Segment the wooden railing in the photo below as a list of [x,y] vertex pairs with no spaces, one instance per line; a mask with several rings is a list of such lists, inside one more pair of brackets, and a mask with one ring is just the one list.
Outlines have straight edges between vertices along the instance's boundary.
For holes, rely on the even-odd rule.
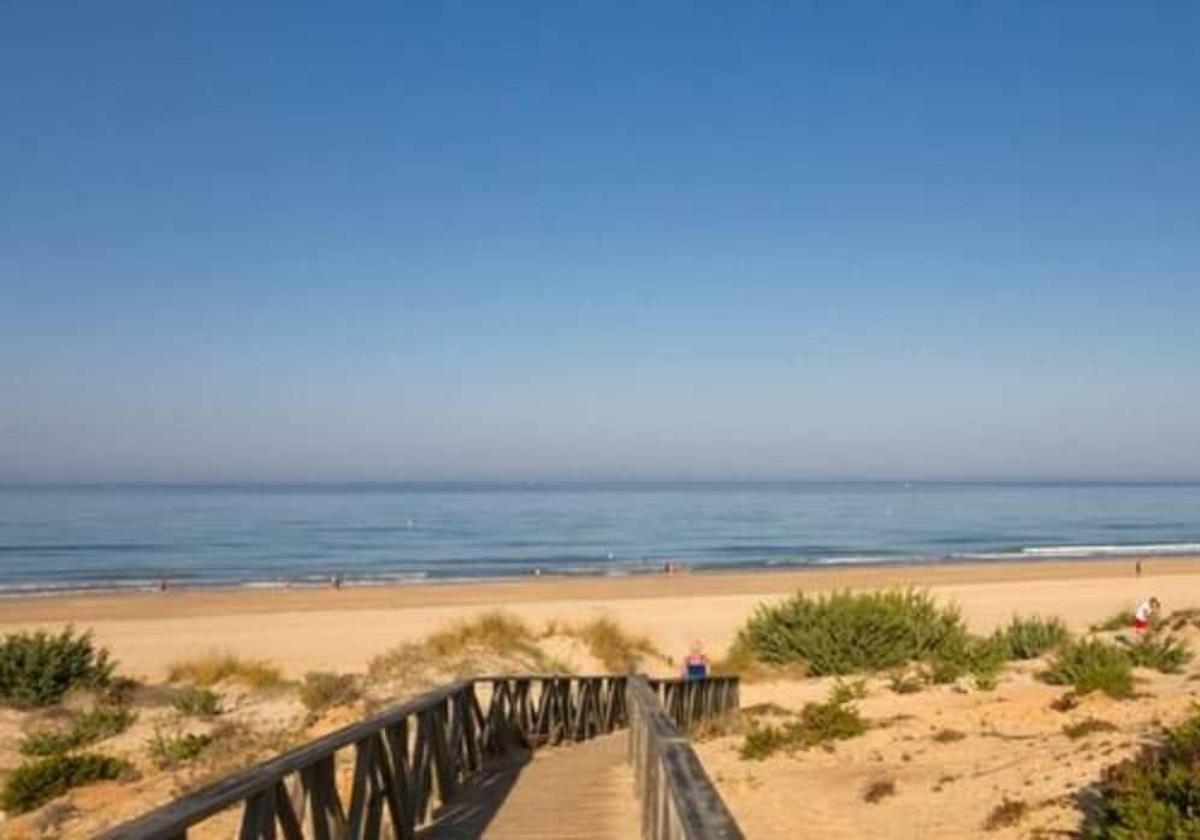
[[[447,803],[470,777],[482,769],[489,758],[497,758],[517,747],[530,748],[583,740],[626,727],[632,720],[673,728],[675,720],[685,726],[737,707],[737,678],[695,681],[661,680],[620,676],[558,677],[519,676],[458,681],[198,790],[100,836],[102,840],[182,840],[192,826],[241,805],[239,836],[242,840],[376,838],[384,832],[401,840],[413,839],[436,805]],[[671,813],[686,818],[693,812],[678,805],[680,798],[705,790],[698,780],[708,781],[694,755],[676,770],[684,750],[664,750],[670,740],[665,734],[648,741],[633,731],[630,740],[653,747],[656,767],[667,761],[670,771],[655,776],[670,788]],[[353,768],[345,801],[338,783],[338,760],[351,751]],[[730,834],[651,834],[655,837],[737,837]],[[481,704],[477,688],[488,688],[486,712]],[[708,815],[713,808],[703,803],[695,813]],[[671,710],[670,717],[658,701],[660,695]],[[634,697],[639,711],[631,712]]]
[[738,680],[730,677],[701,680],[650,681],[640,676],[628,678],[627,697],[630,736],[629,757],[634,770],[636,788],[641,809],[642,836],[648,840],[739,840],[743,835],[700,762],[686,734],[693,725],[716,716],[732,713],[738,708]]

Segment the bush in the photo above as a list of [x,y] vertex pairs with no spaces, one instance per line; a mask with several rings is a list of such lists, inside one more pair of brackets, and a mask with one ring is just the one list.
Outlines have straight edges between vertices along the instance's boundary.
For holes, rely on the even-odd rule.
[[863,593],[840,592],[812,599],[800,593],[779,605],[760,606],[738,637],[761,661],[777,665],[805,662],[813,675],[842,675],[855,672],[894,668],[910,661],[930,658],[952,645],[963,644],[968,635],[961,617],[956,609],[941,607],[926,593],[911,590]]
[[995,635],[997,641],[1005,647],[1008,659],[1024,660],[1033,659],[1060,647],[1069,641],[1070,635],[1062,621],[1057,618],[1046,619],[1036,616],[1024,618],[1015,615],[1007,626],[997,631]]
[[1091,838],[1179,838],[1200,836],[1200,716],[1194,718],[1167,733],[1163,744],[1144,748],[1139,755],[1107,769],[1098,788],[1098,803],[1085,826],[1084,836]]
[[355,679],[352,675],[323,672],[310,672],[305,675],[299,691],[301,701],[310,712],[318,712],[331,707],[350,704],[361,698],[362,694]]
[[221,713],[220,699],[218,695],[210,689],[191,686],[186,686],[174,690],[170,697],[171,704],[177,711],[186,716],[197,717],[213,717]]
[[831,690],[830,702],[836,704],[845,704],[855,700],[864,699],[868,693],[865,679],[860,679],[848,682],[838,679]]
[[196,757],[214,741],[213,736],[208,734],[189,734],[166,736],[158,729],[147,744],[147,751],[156,767],[160,769],[169,769]]
[[22,764],[8,776],[0,793],[0,809],[10,813],[20,813],[31,810],[73,788],[95,781],[117,779],[132,769],[126,761],[102,755],[85,753],[81,754],[61,754]]
[[127,709],[99,708],[78,716],[67,730],[41,730],[30,733],[20,740],[19,750],[23,756],[48,756],[72,751],[108,738],[126,730],[135,718]]
[[7,634],[0,644],[0,702],[23,708],[48,706],[58,703],[67,692],[75,688],[104,686],[111,679],[115,665],[109,659],[108,651],[94,647],[89,633],[76,634],[71,626],[56,635],[44,632]]
[[950,683],[964,676],[971,675],[975,680],[977,687],[983,690],[994,690],[1009,651],[1003,640],[995,636],[986,639],[964,635],[950,640],[930,660],[929,679],[936,684]]
[[1162,637],[1150,634],[1125,649],[1132,664],[1137,667],[1144,667],[1171,674],[1181,672],[1186,664],[1192,659],[1192,655],[1185,642],[1171,636]]
[[223,681],[235,681],[253,689],[266,689],[278,687],[284,681],[279,668],[268,662],[256,660],[246,660],[229,653],[213,653],[191,660],[173,663],[168,669],[168,682],[189,682],[199,686],[211,686]]
[[742,746],[739,751],[743,759],[760,760],[781,749],[805,749],[839,740],[848,739],[863,734],[869,727],[869,723],[861,717],[856,708],[848,703],[831,700],[825,703],[807,703],[801,711],[799,720],[786,722],[780,726],[754,726],[746,735]]
[[1130,657],[1122,650],[1097,640],[1087,640],[1070,644],[1061,649],[1046,671],[1041,676],[1045,682],[1057,685],[1072,685],[1079,695],[1100,691],[1114,698],[1129,698],[1133,692],[1133,681]]

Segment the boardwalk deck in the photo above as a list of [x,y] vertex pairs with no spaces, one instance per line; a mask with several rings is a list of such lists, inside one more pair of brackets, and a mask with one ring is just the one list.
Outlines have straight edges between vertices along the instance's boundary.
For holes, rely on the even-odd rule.
[[626,758],[628,734],[614,732],[581,744],[541,750],[531,757],[526,754],[491,772],[480,783],[463,789],[418,836],[424,840],[464,840],[481,837],[491,840],[626,840],[640,836],[638,804],[634,794],[634,777]]

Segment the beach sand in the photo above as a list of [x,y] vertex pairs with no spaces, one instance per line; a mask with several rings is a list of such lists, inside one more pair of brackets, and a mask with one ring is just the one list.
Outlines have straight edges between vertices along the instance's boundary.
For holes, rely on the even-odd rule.
[[[499,607],[533,625],[606,616],[650,637],[662,651],[680,657],[697,638],[718,657],[757,605],[802,590],[813,593],[841,588],[916,586],[960,607],[973,630],[985,633],[1017,613],[1060,616],[1074,631],[1154,593],[1168,611],[1200,606],[1200,558],[1145,558],[1143,577],[1134,578],[1132,559],[1098,561],[832,568],[802,571],[517,581],[336,590],[221,590],[0,600],[0,633],[70,623],[90,630],[121,662],[121,672],[159,681],[172,661],[218,650],[275,661],[293,678],[314,669],[361,673],[371,658],[403,641],[417,639],[454,621]],[[762,762],[741,760],[739,733],[699,742],[698,753],[749,838],[800,838],[1029,836],[1032,829],[1073,834],[1083,817],[1077,801],[1107,768],[1191,713],[1200,661],[1178,676],[1139,671],[1139,699],[1121,702],[1092,696],[1065,713],[1050,707],[1067,689],[1045,685],[1034,678],[1041,662],[1010,665],[994,692],[947,684],[904,696],[891,691],[885,678],[872,677],[860,708],[873,725],[867,734],[825,750],[775,755]],[[176,774],[150,774],[131,784],[102,783],[68,794],[70,819],[56,830],[62,837],[82,837],[172,799],[182,788]],[[364,711],[342,706],[308,724],[295,695],[230,697],[226,692],[224,719],[241,720],[251,732],[288,731],[295,742],[357,719]],[[833,681],[827,678],[748,682],[742,688],[743,707],[769,702],[792,712],[827,697]],[[168,727],[170,710],[142,710],[134,727],[104,748],[136,758],[161,718]],[[0,709],[0,755],[15,767],[18,733],[31,724],[20,713]],[[40,837],[49,809],[0,825],[0,836]],[[1027,812],[1013,825],[984,833],[989,813],[1006,800],[1023,802]],[[1062,728],[1095,716],[1115,728],[1073,741]],[[894,793],[876,803],[864,802],[864,792],[877,781],[894,783]],[[219,820],[196,832],[197,837],[228,836],[229,826]],[[1194,650],[1200,650],[1200,631],[1190,625],[1185,631]]]
[[69,623],[93,630],[97,641],[110,648],[125,672],[152,680],[161,679],[172,661],[216,650],[272,660],[293,677],[310,670],[362,671],[373,656],[403,641],[419,638],[450,622],[500,607],[534,624],[553,619],[575,621],[605,614],[650,637],[668,655],[684,655],[696,639],[714,657],[723,654],[740,626],[758,604],[802,590],[810,593],[846,587],[918,586],[959,605],[972,629],[985,633],[1017,612],[1060,616],[1076,631],[1099,617],[1133,605],[1139,598],[1157,593],[1169,611],[1175,605],[1200,605],[1200,557],[1156,557],[1143,559],[1143,578],[1133,578],[1133,558],[1097,561],[838,567],[787,572],[707,573],[607,578],[544,578],[519,581],[334,589],[220,590],[0,599],[0,633]]

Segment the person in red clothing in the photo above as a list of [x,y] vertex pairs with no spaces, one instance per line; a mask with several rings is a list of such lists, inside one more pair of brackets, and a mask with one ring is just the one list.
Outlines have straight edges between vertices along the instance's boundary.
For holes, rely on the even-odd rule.
[[1143,633],[1149,630],[1154,617],[1159,611],[1161,606],[1159,601],[1156,597],[1152,597],[1147,601],[1143,601],[1139,604],[1134,613],[1133,625],[1133,629],[1139,633]]

